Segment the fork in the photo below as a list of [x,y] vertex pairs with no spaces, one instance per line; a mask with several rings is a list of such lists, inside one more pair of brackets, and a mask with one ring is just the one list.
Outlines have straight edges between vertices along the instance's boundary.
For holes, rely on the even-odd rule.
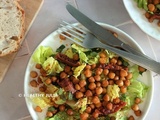
[[110,46],[106,44],[104,44],[98,40],[95,36],[83,29],[79,27],[72,24],[70,24],[64,21],[65,25],[61,24],[61,28],[59,28],[57,32],[68,39],[81,46],[87,48],[91,49],[94,48],[103,48],[115,53],[120,56],[123,57],[128,60],[147,69],[157,73],[160,74],[160,63],[142,56],[137,55],[124,51],[114,47]]

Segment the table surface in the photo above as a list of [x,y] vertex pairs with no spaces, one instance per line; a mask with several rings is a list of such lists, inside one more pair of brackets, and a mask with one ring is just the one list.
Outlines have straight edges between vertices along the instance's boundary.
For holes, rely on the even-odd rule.
[[[77,21],[69,14],[65,8],[66,2],[69,2],[75,6],[81,11],[95,21],[107,23],[112,25],[122,30],[130,35],[142,48],[147,55],[156,60],[160,62],[160,56],[158,53],[160,50],[160,41],[157,40],[150,37],[140,30],[140,28],[132,21],[125,8],[122,0],[45,0],[42,7],[31,28],[22,45],[22,46],[13,62],[10,67],[3,81],[0,85],[0,120],[32,120],[27,108],[24,97],[19,97],[19,95],[24,93],[24,76],[26,67],[29,59],[32,53],[36,47],[45,37],[58,28],[60,23],[64,20],[68,22],[73,23]],[[147,116],[146,115],[146,120],[160,120],[160,116],[159,113],[160,109],[159,104],[160,99],[159,90],[160,80],[160,75],[153,73],[154,81],[154,90],[153,101],[151,107]]]

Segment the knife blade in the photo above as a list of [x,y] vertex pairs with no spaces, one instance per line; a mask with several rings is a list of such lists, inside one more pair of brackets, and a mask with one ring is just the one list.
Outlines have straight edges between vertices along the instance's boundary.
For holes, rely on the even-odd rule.
[[116,37],[110,32],[102,27],[82,13],[71,5],[67,3],[66,8],[71,15],[84,26],[94,35],[103,43],[107,44],[114,47],[119,47],[129,52],[137,55],[142,56],[148,59],[152,59],[150,58],[142,53],[143,52],[140,52],[132,48],[132,47],[125,43],[120,40]]

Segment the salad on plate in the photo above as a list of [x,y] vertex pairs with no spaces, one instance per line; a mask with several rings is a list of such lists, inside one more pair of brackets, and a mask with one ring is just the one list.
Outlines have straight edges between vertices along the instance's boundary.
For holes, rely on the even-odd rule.
[[99,48],[90,49],[84,48],[76,44],[73,43],[69,44],[61,44],[54,50],[49,46],[41,45],[36,49],[31,58],[32,63],[29,75],[29,79],[28,83],[30,87],[30,94],[32,94],[29,98],[32,104],[34,110],[38,115],[43,114],[44,120],[132,120],[143,115],[143,111],[141,109],[141,104],[143,103],[147,93],[149,90],[149,86],[142,82],[138,80],[139,76],[142,76],[146,70],[146,69],[134,64],[119,56],[107,50]]

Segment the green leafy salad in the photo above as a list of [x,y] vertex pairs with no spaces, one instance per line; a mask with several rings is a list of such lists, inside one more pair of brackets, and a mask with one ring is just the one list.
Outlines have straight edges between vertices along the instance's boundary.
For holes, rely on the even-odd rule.
[[[107,50],[98,48],[92,49],[87,49],[80,46],[76,44],[72,44],[69,46],[62,45],[54,52],[51,47],[39,46],[33,54],[32,59],[34,61],[36,70],[30,70],[30,86],[38,90],[37,94],[41,96],[31,97],[31,99],[34,105],[34,108],[37,113],[41,113],[45,109],[47,109],[46,114],[45,120],[130,120],[143,114],[139,105],[142,103],[145,96],[148,91],[149,87],[142,82],[138,81],[138,77],[142,75],[146,70],[146,69],[134,64],[119,56]],[[130,111],[134,112],[131,116]]]

